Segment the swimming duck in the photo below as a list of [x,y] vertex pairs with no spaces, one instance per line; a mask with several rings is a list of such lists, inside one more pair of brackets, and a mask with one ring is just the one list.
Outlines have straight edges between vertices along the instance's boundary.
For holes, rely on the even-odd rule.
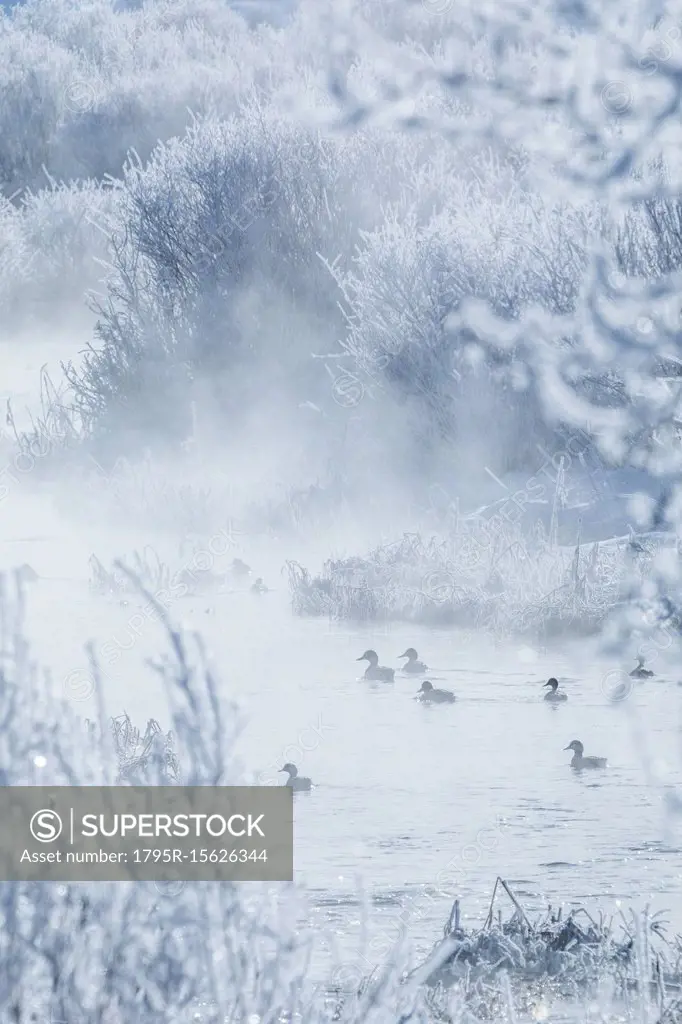
[[364,678],[369,680],[394,681],[395,671],[390,668],[379,666],[377,653],[371,649],[364,652],[364,654],[356,660],[361,661],[365,660],[370,663],[364,674]]
[[574,740],[564,750],[574,750],[573,758],[570,763],[571,768],[579,769],[590,768],[590,769],[603,768],[607,767],[607,759],[592,756],[584,757],[583,754],[584,746],[580,741]]
[[434,688],[431,682],[424,681],[417,695],[418,699],[425,703],[453,703],[456,699],[455,695],[451,692],[446,690]]
[[654,675],[653,671],[644,668],[644,660],[642,656],[637,656],[637,667],[630,672],[631,677],[640,679],[652,677]]
[[544,701],[557,702],[566,701],[568,698],[566,694],[558,690],[558,680],[552,676],[543,686],[552,688],[544,697]]
[[417,651],[413,648],[408,648],[399,658],[407,658],[408,660],[403,667],[403,671],[406,673],[415,674],[420,674],[428,670],[426,664],[418,660]]
[[255,581],[250,588],[251,592],[260,594],[269,592],[269,588],[264,584],[263,579],[260,577],[255,580]]
[[278,771],[288,773],[288,778],[285,785],[297,791],[310,791],[312,786],[311,778],[298,776],[298,769],[293,763],[287,763]]

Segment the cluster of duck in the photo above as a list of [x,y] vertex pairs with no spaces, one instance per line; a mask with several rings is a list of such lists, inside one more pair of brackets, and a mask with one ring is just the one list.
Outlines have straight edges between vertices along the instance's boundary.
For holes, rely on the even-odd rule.
[[[369,662],[364,674],[366,680],[385,682],[394,682],[396,670],[379,664],[379,658],[374,650],[368,649],[356,660]],[[607,758],[584,755],[584,745],[578,740],[573,740],[564,750],[574,752],[569,766],[575,769],[601,769],[607,767]],[[452,704],[457,699],[452,691],[435,688],[430,681],[424,680],[415,698],[425,704]],[[399,658],[407,659],[401,671],[410,675],[422,675],[428,671],[427,665],[419,659],[417,651],[413,648],[408,648]],[[286,763],[280,771],[288,775],[286,785],[296,790],[310,790],[312,786],[311,779],[298,776],[298,770],[294,764]],[[542,687],[550,689],[544,696],[544,700],[551,703],[560,703],[568,700],[568,695],[560,690],[558,680],[552,676]],[[644,659],[639,655],[636,668],[629,673],[632,678],[641,679],[653,677],[654,673],[644,667]]]
[[[356,660],[369,662],[364,674],[364,679],[376,681],[393,682],[395,677],[395,670],[379,665],[378,654],[374,650],[368,649]],[[435,688],[430,681],[424,681],[415,698],[427,704],[451,704],[456,700],[455,696],[451,691]],[[409,648],[399,657],[407,660],[403,667],[403,673],[415,675],[423,674],[429,670],[425,663],[419,660],[417,651],[413,648]]]

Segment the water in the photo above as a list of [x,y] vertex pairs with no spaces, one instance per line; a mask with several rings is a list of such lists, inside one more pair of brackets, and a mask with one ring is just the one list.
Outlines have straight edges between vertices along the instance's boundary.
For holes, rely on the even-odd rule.
[[[287,759],[314,780],[315,790],[295,796],[295,875],[308,896],[309,914],[321,937],[316,970],[333,954],[365,975],[406,932],[418,958],[440,937],[454,897],[461,898],[464,922],[483,923],[497,874],[509,881],[528,911],[541,911],[548,903],[585,904],[595,913],[650,906],[670,910],[672,929],[682,931],[682,908],[676,898],[682,877],[681,823],[666,812],[665,792],[682,784],[679,674],[672,649],[651,662],[657,678],[636,685],[629,699],[613,704],[605,697],[603,681],[615,664],[600,661],[591,643],[568,643],[546,650],[457,632],[395,626],[361,629],[293,618],[280,568],[286,552],[230,551],[245,557],[276,591],[261,598],[244,592],[175,602],[171,616],[204,635],[226,697],[238,701],[246,722],[234,752],[251,781],[274,785],[282,781],[276,770]],[[127,711],[140,726],[152,715],[168,725],[166,703],[157,678],[144,662],[166,648],[160,626],[135,607],[89,595],[87,558],[93,550],[106,562],[150,539],[112,534],[94,522],[78,530],[55,508],[48,489],[33,495],[22,481],[0,504],[0,569],[28,561],[44,577],[31,590],[28,625],[37,658],[51,670],[56,689],[78,699],[78,677],[89,672],[82,645],[92,638],[104,669],[106,707],[111,715]],[[405,647],[413,645],[431,668],[429,677],[458,695],[454,706],[425,707],[413,701],[421,680],[397,674],[394,685],[361,681],[364,665],[355,660],[368,646],[377,649],[381,663],[396,666]],[[591,753],[609,758],[606,772],[574,773],[564,746],[577,737]],[[544,703],[541,683],[555,674],[570,698],[562,707]],[[77,700],[82,716],[95,713],[90,700]]]
[[[326,621],[293,619],[284,590],[262,597],[233,594],[209,600],[179,600],[173,614],[203,633],[222,682],[224,695],[238,701],[246,721],[235,752],[252,782],[278,784],[281,764],[292,760],[316,785],[312,793],[295,796],[295,875],[308,894],[313,921],[331,933],[345,962],[377,959],[407,930],[419,956],[439,937],[455,896],[462,900],[465,921],[483,922],[497,874],[507,879],[529,911],[560,903],[584,903],[609,915],[632,906],[670,909],[682,931],[682,915],[676,898],[682,875],[680,824],[665,812],[665,789],[682,784],[679,709],[682,692],[668,664],[654,664],[658,678],[637,685],[629,699],[614,705],[603,694],[600,682],[612,666],[593,662],[585,643],[539,652],[519,644],[496,645],[476,637],[397,626],[379,632],[331,626]],[[144,661],[164,648],[160,626],[148,620],[137,638],[130,624],[136,609],[88,596],[84,582],[59,585],[41,580],[30,607],[30,630],[42,660],[52,668],[56,684],[88,666],[79,646],[91,636],[101,652],[105,643],[130,646],[113,666],[105,664],[107,706],[112,715],[126,711],[141,725],[150,715],[168,723],[163,694]],[[383,664],[398,664],[396,655],[412,644],[434,669],[429,676],[457,693],[456,705],[427,707],[413,701],[421,680],[397,674],[395,684],[368,683],[360,679],[364,666],[354,661],[368,645],[376,648]],[[586,752],[608,757],[610,766],[606,772],[573,773],[565,747],[574,737],[584,741]],[[544,703],[541,682],[556,674],[570,699],[560,707]],[[364,928],[371,950],[360,957]]]

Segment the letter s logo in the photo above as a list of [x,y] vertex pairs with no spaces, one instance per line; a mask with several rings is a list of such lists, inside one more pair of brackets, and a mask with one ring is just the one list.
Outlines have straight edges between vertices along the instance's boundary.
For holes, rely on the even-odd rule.
[[58,838],[62,831],[63,826],[60,816],[54,811],[50,809],[43,809],[36,812],[32,817],[30,823],[30,829],[31,833],[36,840],[43,843],[52,842]]

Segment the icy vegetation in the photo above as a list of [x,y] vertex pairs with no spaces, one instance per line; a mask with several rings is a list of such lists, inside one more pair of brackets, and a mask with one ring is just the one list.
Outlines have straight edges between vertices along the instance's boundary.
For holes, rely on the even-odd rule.
[[[237,711],[221,708],[221,692],[198,639],[193,647],[166,619],[162,595],[205,597],[234,591],[244,563],[203,557],[217,535],[232,559],[242,542],[262,545],[288,585],[293,615],[367,625],[401,622],[545,642],[550,637],[600,636],[602,650],[624,661],[635,644],[681,632],[680,573],[682,194],[679,127],[682,90],[681,3],[483,3],[477,0],[302,0],[269,10],[215,0],[28,0],[0,9],[0,346],[15,353],[26,340],[69,338],[55,368],[39,370],[28,414],[7,393],[0,502],[48,492],[77,532],[97,523],[113,537],[119,561],[93,543],[80,578],[89,601],[126,607],[142,587],[167,629],[171,656],[157,665],[171,712],[170,731],[152,718],[144,729],[124,713],[85,725],[31,662],[19,605],[5,592],[2,616],[3,784],[99,784],[114,780],[211,785],[240,778],[231,761]],[[248,1022],[513,1020],[518,1011],[546,1019],[542,993],[509,985],[563,974],[609,985],[608,1008],[640,1022],[680,1019],[665,985],[679,986],[679,940],[671,940],[666,962],[648,946],[656,922],[634,923],[622,942],[601,924],[556,917],[531,925],[518,904],[514,918],[470,935],[455,922],[426,973],[399,948],[371,976],[314,987],[308,972],[314,937],[300,928],[297,891],[187,885],[173,894],[147,888],[8,885],[0,884],[4,980],[0,988],[0,1019],[115,1022],[202,1020]],[[245,566],[253,594],[270,590]]]
[[[488,916],[480,929],[468,931],[461,926],[459,901],[455,902],[441,942],[411,976],[429,987],[431,1004],[447,1014],[446,991],[459,981],[467,998],[485,1016],[491,1012],[491,996],[495,1012],[504,1013],[504,989],[495,991],[494,978],[505,973],[516,981],[522,1010],[535,1016],[543,1010],[542,997],[538,998],[537,981],[543,982],[547,990],[573,996],[598,981],[602,983],[608,978],[614,990],[634,989],[645,980],[649,957],[655,965],[649,983],[652,989],[678,988],[680,979],[679,945],[666,939],[666,922],[659,917],[629,920],[623,914],[619,921],[594,919],[585,907],[574,910],[564,917],[562,910],[549,907],[539,920],[531,921],[506,881],[498,877],[494,887]],[[513,911],[504,915],[497,899],[498,890],[511,901]],[[679,1012],[678,1002],[674,999],[666,1011]]]
[[[3,1019],[19,1021],[81,1019],[91,1021],[173,1021],[201,1011],[201,1019],[216,1021],[274,1008],[296,1013],[304,999],[305,944],[295,939],[283,904],[274,909],[265,890],[244,900],[239,886],[134,883],[114,885],[49,885],[3,882],[0,886],[0,932],[5,970],[0,998]],[[23,631],[22,603],[4,578],[1,617],[2,665],[2,785],[110,785],[124,780],[137,785],[169,785],[181,778],[186,785],[221,785],[239,782],[229,759],[235,724],[233,709],[221,707],[215,681],[198,645],[168,626],[169,653],[154,666],[162,678],[172,712],[173,730],[166,737],[153,720],[142,734],[125,715],[108,724],[78,721],[65,698],[55,701],[42,669],[33,662]]]
[[321,576],[313,577],[295,562],[288,566],[295,613],[326,616],[360,622],[388,618],[409,622],[489,629],[495,635],[542,637],[564,633],[597,633],[614,607],[621,601],[634,570],[639,580],[645,579],[654,556],[661,549],[660,536],[635,539],[636,549],[629,538],[566,549],[548,540],[540,522],[530,541],[516,528],[496,531],[494,538],[478,523],[466,522],[446,540],[425,542],[419,535],[406,535],[401,541],[377,548],[366,557],[326,562]]

